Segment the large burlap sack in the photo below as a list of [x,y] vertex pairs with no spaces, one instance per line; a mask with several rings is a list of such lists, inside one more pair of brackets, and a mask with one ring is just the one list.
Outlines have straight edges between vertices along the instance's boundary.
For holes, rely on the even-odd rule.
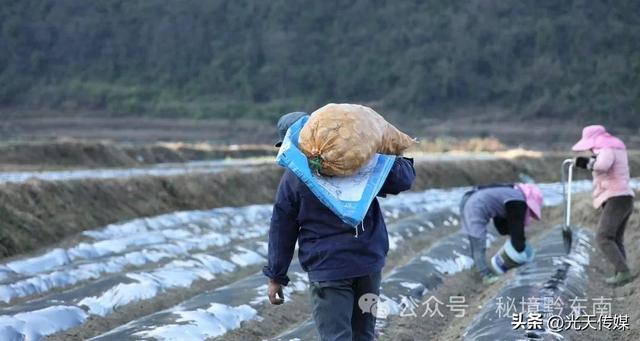
[[313,112],[300,133],[298,144],[303,153],[308,157],[310,167],[321,174],[331,176],[348,176],[353,174],[369,161],[375,153],[399,155],[415,141],[390,124],[380,115],[369,107],[353,104],[335,104],[331,103]]

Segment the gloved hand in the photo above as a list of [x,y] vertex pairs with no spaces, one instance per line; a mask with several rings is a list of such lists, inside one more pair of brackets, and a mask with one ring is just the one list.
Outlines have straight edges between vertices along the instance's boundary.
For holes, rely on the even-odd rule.
[[576,157],[574,162],[576,167],[589,170],[593,170],[593,166],[596,160],[596,159],[595,155],[591,157]]

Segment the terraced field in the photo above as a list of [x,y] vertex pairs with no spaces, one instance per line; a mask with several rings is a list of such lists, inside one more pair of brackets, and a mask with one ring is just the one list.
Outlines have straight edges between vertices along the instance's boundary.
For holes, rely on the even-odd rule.
[[[274,338],[282,340],[313,338],[313,325],[310,320],[306,276],[297,264],[293,263],[290,273],[293,279],[286,292],[287,302],[281,307],[270,306],[266,299],[266,282],[260,270],[266,261],[266,237],[271,209],[270,205],[252,205],[241,207],[171,213],[151,218],[137,219],[82,233],[70,244],[54,248],[32,257],[16,259],[0,265],[0,340],[27,339],[76,340],[92,338],[99,340],[159,339],[164,340],[200,340],[210,338],[245,340]],[[381,201],[387,221],[391,247],[387,263],[379,308],[379,334],[382,339],[397,334],[407,302],[418,301],[442,287],[447,280],[471,267],[466,241],[459,233],[457,202],[467,188],[451,188],[404,194]],[[548,206],[558,205],[561,201],[559,184],[542,184]],[[560,240],[552,231],[536,225],[530,232],[532,240],[540,236]],[[474,324],[485,325],[486,309],[475,316]],[[576,183],[575,191],[589,190],[589,182]],[[589,234],[581,235],[581,242],[590,243]],[[549,254],[563,258],[553,247]],[[541,280],[547,272],[532,277]],[[486,303],[489,308],[494,300],[488,299]],[[536,243],[542,248],[549,243]]]

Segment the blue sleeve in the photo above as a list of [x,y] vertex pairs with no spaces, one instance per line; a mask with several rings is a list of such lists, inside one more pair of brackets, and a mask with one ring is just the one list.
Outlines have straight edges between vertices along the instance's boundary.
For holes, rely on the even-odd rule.
[[394,164],[381,189],[379,196],[385,196],[388,194],[399,194],[399,193],[410,189],[415,179],[415,170],[413,164],[413,159],[402,157],[396,157]]
[[299,204],[299,198],[298,194],[293,187],[296,176],[288,171],[283,175],[278,188],[275,203],[273,209],[269,231],[268,244],[268,264],[263,268],[263,272],[266,276],[283,285],[287,285],[289,281],[287,274],[288,269],[292,260],[298,235],[299,227],[297,219]]

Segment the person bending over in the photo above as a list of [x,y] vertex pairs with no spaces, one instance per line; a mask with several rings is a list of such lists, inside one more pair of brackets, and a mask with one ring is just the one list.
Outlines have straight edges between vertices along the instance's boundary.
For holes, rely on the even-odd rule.
[[540,220],[543,197],[539,188],[532,184],[496,184],[476,187],[464,195],[460,205],[462,228],[469,239],[471,256],[474,261],[474,267],[481,277],[484,285],[489,285],[495,282],[498,278],[488,265],[486,260],[487,228],[488,223],[493,220],[496,230],[502,235],[509,235],[512,246],[518,252],[524,252],[526,243],[524,228],[533,219]]

